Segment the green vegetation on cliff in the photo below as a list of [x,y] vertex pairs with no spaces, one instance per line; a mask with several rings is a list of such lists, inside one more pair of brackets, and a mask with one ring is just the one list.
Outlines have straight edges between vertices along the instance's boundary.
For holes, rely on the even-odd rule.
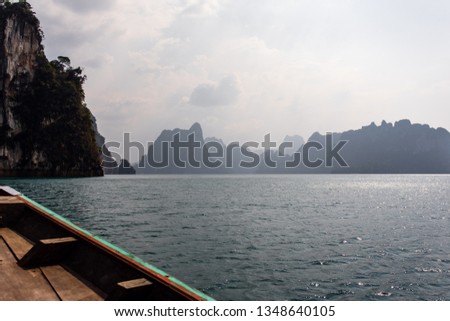
[[32,10],[31,6],[27,3],[17,3],[13,4],[8,2],[1,6],[0,7],[0,30],[3,32],[7,18],[14,16],[20,21],[24,24],[26,23],[31,25],[35,27],[38,32],[39,38],[39,42],[41,42],[43,38],[43,33],[40,27],[40,22]]
[[86,105],[83,85],[86,79],[81,68],[72,68],[69,58],[63,56],[50,62],[46,57],[41,43],[43,36],[39,21],[28,3],[15,3],[0,7],[0,117],[0,173],[6,176],[94,176],[103,175],[100,150],[96,143],[96,134],[93,128],[93,117]]
[[[25,151],[38,150],[45,154],[48,162],[53,165],[55,170],[71,171],[69,169],[77,169],[77,171],[86,171],[99,165],[99,150],[95,142],[95,134],[92,127],[91,113],[84,102],[83,84],[86,78],[80,68],[74,68],[70,66],[70,60],[65,57],[60,57],[56,60],[49,62],[44,55],[38,56],[34,79],[21,98],[21,108],[17,110],[21,122],[26,125],[18,138]],[[25,165],[33,157],[30,153],[24,153],[23,161]]]

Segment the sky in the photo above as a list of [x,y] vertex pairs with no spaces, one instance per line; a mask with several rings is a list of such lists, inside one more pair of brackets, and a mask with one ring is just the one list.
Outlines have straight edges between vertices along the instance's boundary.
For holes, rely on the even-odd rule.
[[44,46],[48,59],[54,59],[60,55],[70,57],[73,66],[81,66],[87,76],[85,88],[87,104],[97,119],[99,129],[108,141],[122,141],[123,132],[131,133],[131,139],[143,142],[153,141],[163,129],[188,128],[195,122],[201,123],[205,136],[222,138],[226,142],[260,140],[269,132],[275,140],[282,141],[285,135],[300,135],[307,139],[314,132],[336,132],[360,128],[374,121],[379,125],[383,119],[391,123],[406,118],[414,122],[450,129],[450,1],[348,0],[161,0],[142,1],[108,0],[29,0],[45,34]]

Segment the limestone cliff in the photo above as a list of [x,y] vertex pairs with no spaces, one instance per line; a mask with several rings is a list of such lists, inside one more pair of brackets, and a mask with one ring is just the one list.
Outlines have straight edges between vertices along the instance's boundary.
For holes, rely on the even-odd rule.
[[83,84],[85,79],[80,68],[71,68],[69,58],[62,57],[54,61],[48,61],[41,43],[43,35],[38,20],[27,3],[16,3],[0,6],[0,176],[102,176],[103,172],[100,165],[100,151],[95,142],[95,134],[91,121],[91,114],[84,102]]

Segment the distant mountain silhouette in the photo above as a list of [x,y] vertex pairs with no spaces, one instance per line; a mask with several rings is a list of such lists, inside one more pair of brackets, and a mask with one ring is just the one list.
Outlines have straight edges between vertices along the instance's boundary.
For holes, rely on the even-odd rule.
[[[201,147],[204,144],[203,131],[199,123],[195,123],[187,130],[177,128],[173,130],[164,130],[153,144],[149,145],[148,154],[143,157],[140,161],[137,171],[138,174],[146,174],[159,173],[164,174],[191,173],[200,173],[203,168],[195,168],[188,163],[188,149],[195,147],[195,143],[200,143]],[[179,157],[174,154],[171,144],[175,142],[176,136],[180,142],[189,142],[189,135],[193,135],[194,140],[194,144],[188,144],[188,148],[186,148],[181,148]],[[201,162],[201,151],[197,148],[194,153],[195,159]],[[179,158],[185,164],[184,168],[177,166],[176,162]]]
[[290,136],[289,135],[284,138],[283,143],[292,143],[293,146],[285,149],[285,155],[292,155],[297,151],[303,146],[305,142],[303,138],[302,137],[298,135],[294,135]]
[[[450,134],[447,130],[442,128],[434,129],[427,125],[413,124],[408,120],[401,120],[394,124],[383,121],[380,127],[373,123],[358,130],[351,130],[341,133],[333,133],[328,136],[315,132],[305,144],[301,136],[287,136],[284,141],[292,141],[296,149],[285,149],[284,155],[276,148],[261,154],[260,148],[250,149],[247,152],[226,144],[218,138],[203,138],[203,131],[200,124],[196,123],[188,130],[179,129],[169,130],[164,130],[154,143],[149,146],[149,154],[142,158],[140,164],[137,172],[143,174],[161,173],[212,174],[253,173],[293,174],[312,173],[450,173]],[[327,141],[332,149],[342,141],[348,142],[339,150],[339,154],[348,166],[341,166],[336,158],[329,158],[330,164],[326,164],[326,147]],[[201,147],[208,147],[209,152],[215,152],[217,147],[221,147],[223,154],[208,158],[210,162],[221,161],[223,165],[212,168],[205,166]],[[201,166],[191,166],[188,162],[188,149],[194,150],[194,144],[197,144],[194,155],[196,160],[200,162]],[[169,147],[175,142],[176,137],[186,145],[180,151],[179,156],[175,155],[173,149]],[[152,162],[166,161],[168,165],[162,168],[147,165],[150,154]],[[241,166],[242,161],[249,163],[255,160],[259,156],[259,165],[246,168]],[[317,160],[325,160],[320,165],[313,168],[304,165],[306,161],[314,165]],[[184,168],[176,165],[177,158],[187,164]],[[310,145],[310,152],[305,160],[303,151]],[[299,160],[304,162],[293,167],[285,164],[294,163]],[[270,159],[276,166],[266,163],[263,159]],[[188,142],[190,136],[194,137],[195,141]],[[164,148],[170,152],[164,154]],[[323,150],[316,146],[324,146]],[[233,159],[229,160],[232,154]]]
[[380,127],[374,123],[359,130],[341,133],[340,139],[349,141],[347,145],[342,152],[342,157],[350,164],[348,168],[333,167],[333,172],[342,173],[450,173],[450,134],[447,130],[442,128],[434,129],[427,125],[413,124],[408,120],[401,120],[393,124],[383,121]]

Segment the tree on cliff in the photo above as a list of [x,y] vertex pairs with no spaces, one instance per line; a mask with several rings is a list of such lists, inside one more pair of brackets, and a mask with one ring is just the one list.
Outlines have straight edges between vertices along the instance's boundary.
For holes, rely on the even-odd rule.
[[0,67],[0,106],[0,148],[2,155],[0,170],[1,175],[28,176],[96,176],[103,175],[100,149],[96,144],[96,134],[93,128],[92,115],[86,105],[83,87],[86,78],[81,69],[72,67],[69,58],[61,56],[50,62],[46,57],[41,43],[43,35],[39,22],[28,3],[14,3],[7,7],[0,7]]
[[[28,146],[27,150],[41,150],[45,155],[56,171],[66,171],[72,168],[83,171],[99,165],[98,148],[95,142],[95,134],[92,128],[90,113],[84,101],[85,97],[83,87],[86,78],[83,74],[81,68],[72,68],[69,59],[64,56],[50,62],[43,55],[38,57],[35,77],[22,98],[19,117],[27,126],[21,134],[21,142],[24,146]],[[28,154],[22,161],[26,163],[32,155]],[[34,139],[37,135],[38,139]]]

